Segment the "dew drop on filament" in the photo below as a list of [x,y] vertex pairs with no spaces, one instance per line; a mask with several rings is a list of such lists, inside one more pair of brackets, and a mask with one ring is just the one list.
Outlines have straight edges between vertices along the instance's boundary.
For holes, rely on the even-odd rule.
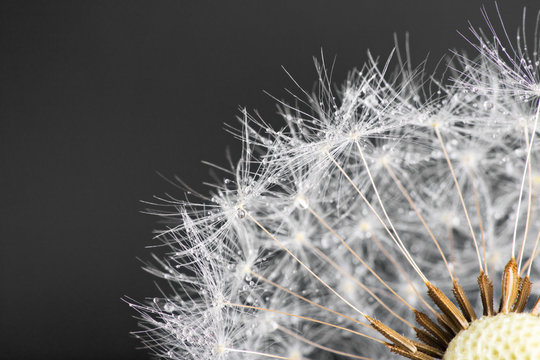
[[236,216],[240,219],[244,219],[246,215],[246,214],[245,210],[241,209],[238,209],[236,213]]

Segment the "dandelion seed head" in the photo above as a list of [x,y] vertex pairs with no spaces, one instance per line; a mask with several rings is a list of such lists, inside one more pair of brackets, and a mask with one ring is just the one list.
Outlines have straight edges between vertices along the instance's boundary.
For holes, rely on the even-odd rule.
[[[135,334],[158,357],[173,359],[288,359],[373,358],[451,359],[454,353],[476,356],[470,345],[454,345],[466,338],[477,339],[473,329],[495,319],[507,319],[516,334],[522,328],[537,329],[514,319],[522,315],[538,319],[540,305],[531,305],[540,289],[530,282],[540,277],[539,245],[540,163],[539,127],[540,107],[540,82],[538,53],[521,37],[514,43],[487,18],[488,32],[472,29],[470,43],[479,53],[471,58],[457,53],[442,77],[428,73],[424,66],[414,69],[398,50],[382,60],[369,54],[367,64],[349,74],[342,87],[335,89],[324,57],[316,61],[317,85],[311,93],[300,87],[291,76],[298,93],[291,91],[292,101],[278,100],[283,127],[275,129],[243,108],[239,116],[240,128],[228,130],[243,143],[242,156],[230,169],[221,169],[225,178],[206,195],[189,192],[184,200],[159,197],[150,213],[161,217],[165,226],[155,234],[169,252],[144,268],[167,282],[162,295],[145,303],[129,302],[138,313],[143,328]],[[526,344],[509,350],[516,353],[524,347],[536,355],[537,349]],[[506,327],[493,337],[509,331]]]

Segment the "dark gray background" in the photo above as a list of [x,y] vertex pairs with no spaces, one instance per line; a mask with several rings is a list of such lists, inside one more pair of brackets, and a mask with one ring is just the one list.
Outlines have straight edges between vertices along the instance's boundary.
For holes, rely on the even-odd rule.
[[[410,32],[414,59],[418,63],[428,53],[433,64],[451,47],[467,47],[455,30],[467,30],[467,19],[481,25],[480,1],[397,0],[393,1],[250,0],[240,1],[128,1],[1,1],[0,9],[0,280],[0,357],[7,359],[123,359],[148,358],[145,351],[135,350],[139,343],[127,333],[137,328],[131,309],[120,300],[125,294],[138,299],[158,295],[152,277],[142,271],[136,257],[149,258],[155,219],[139,213],[144,207],[139,201],[167,192],[181,195],[155,173],[177,175],[200,190],[202,181],[211,179],[201,160],[226,165],[225,148],[237,154],[239,146],[223,129],[223,122],[234,124],[239,104],[258,109],[270,123],[278,124],[273,101],[261,91],[266,90],[279,97],[286,95],[282,89],[293,85],[279,66],[284,65],[308,90],[316,77],[311,58],[323,49],[329,60],[337,54],[334,81],[341,82],[350,68],[363,64],[367,48],[385,57],[393,45],[392,34]],[[521,21],[522,1],[501,3],[503,14],[511,33]],[[531,20],[540,6],[529,8]]]

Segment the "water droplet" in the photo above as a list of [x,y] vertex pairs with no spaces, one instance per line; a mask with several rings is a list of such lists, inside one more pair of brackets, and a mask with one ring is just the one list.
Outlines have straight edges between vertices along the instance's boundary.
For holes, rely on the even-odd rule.
[[236,214],[239,219],[241,219],[245,218],[246,214],[245,210],[241,209],[238,209]]
[[299,194],[295,197],[294,204],[295,206],[302,209],[307,209],[309,206],[309,202],[305,196],[301,194]]

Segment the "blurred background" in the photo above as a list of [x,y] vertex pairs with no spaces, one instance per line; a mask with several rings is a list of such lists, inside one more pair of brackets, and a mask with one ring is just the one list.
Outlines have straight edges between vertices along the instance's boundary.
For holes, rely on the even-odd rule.
[[[274,102],[263,90],[279,98],[287,98],[284,88],[294,89],[294,85],[280,66],[284,66],[305,89],[311,89],[316,78],[312,57],[324,52],[327,62],[335,61],[333,79],[337,84],[344,80],[348,70],[365,62],[367,50],[384,58],[392,51],[394,32],[403,41],[409,31],[413,62],[418,65],[429,53],[429,63],[434,66],[451,47],[472,50],[455,30],[467,33],[468,20],[477,25],[483,24],[480,1],[387,0],[371,1],[347,0],[141,1],[1,1],[0,6],[0,330],[1,359],[143,359],[150,358],[128,332],[138,330],[134,312],[121,300],[125,295],[140,300],[159,295],[154,279],[141,270],[141,260],[149,260],[153,245],[152,230],[157,227],[155,218],[140,213],[145,207],[141,200],[151,201],[153,196],[168,193],[180,198],[182,194],[157,174],[180,178],[200,191],[208,191],[201,182],[213,180],[202,160],[227,167],[227,148],[236,159],[241,145],[224,130],[224,123],[235,125],[240,105],[259,112],[263,118],[277,127],[281,126]],[[512,36],[521,22],[524,0],[499,4],[505,23]],[[540,5],[531,0],[528,10],[529,24],[533,23]],[[485,2],[493,22],[498,18],[492,2]]]

